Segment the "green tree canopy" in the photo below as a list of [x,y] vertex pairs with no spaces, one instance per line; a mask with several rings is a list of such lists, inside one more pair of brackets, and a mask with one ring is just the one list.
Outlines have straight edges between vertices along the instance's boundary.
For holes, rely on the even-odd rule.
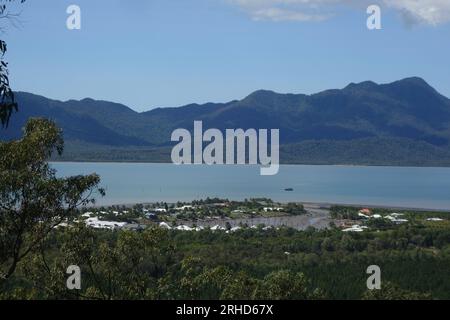
[[51,121],[42,119],[30,119],[24,130],[24,135],[21,140],[5,143],[0,143],[0,281],[9,278],[15,271],[18,263],[27,255],[37,248],[50,231],[66,220],[71,218],[78,206],[89,204],[94,201],[89,197],[96,191],[103,195],[104,191],[98,188],[100,180],[98,175],[79,176],[64,178],[57,178],[55,170],[50,167],[47,160],[54,152],[61,154],[63,150],[63,142],[61,130]]

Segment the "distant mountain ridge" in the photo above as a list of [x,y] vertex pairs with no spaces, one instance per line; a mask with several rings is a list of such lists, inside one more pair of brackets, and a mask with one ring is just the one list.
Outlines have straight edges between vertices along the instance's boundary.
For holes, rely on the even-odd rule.
[[9,129],[0,131],[3,140],[20,138],[21,129],[29,117],[44,117],[52,119],[64,130],[66,145],[65,160],[132,161],[170,161],[169,155],[171,143],[170,138],[172,131],[177,128],[192,129],[194,120],[202,120],[205,128],[218,128],[222,130],[229,128],[275,128],[280,129],[281,161],[288,163],[405,165],[438,165],[450,166],[450,100],[439,93],[421,78],[413,77],[386,84],[380,84],[370,81],[350,84],[342,89],[326,90],[313,95],[295,94],[281,94],[266,90],[259,90],[240,100],[223,103],[192,104],[176,108],[159,108],[139,113],[122,104],[90,99],[59,101],[28,93],[17,92],[16,96],[19,103],[19,113],[13,114]]

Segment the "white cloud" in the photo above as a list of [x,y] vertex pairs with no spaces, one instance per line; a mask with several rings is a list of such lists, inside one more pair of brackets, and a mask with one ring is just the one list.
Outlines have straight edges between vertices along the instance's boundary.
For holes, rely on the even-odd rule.
[[407,22],[418,23],[423,23],[436,26],[437,25],[450,22],[450,0],[384,0],[384,2],[388,7],[400,10]]
[[327,19],[329,15],[317,14],[312,14],[304,13],[300,11],[272,7],[268,8],[264,8],[252,11],[252,18],[255,20],[287,21],[319,21]]
[[225,0],[237,6],[249,14],[252,19],[256,20],[279,21],[300,21],[304,22],[313,21],[321,21],[327,19],[335,14],[339,7],[346,7],[361,8],[373,4],[378,4],[387,9],[399,11],[408,24],[415,23],[420,23],[434,26],[450,22],[450,0]]
[[330,17],[332,13],[327,6],[336,4],[343,1],[341,0],[227,0],[232,4],[236,5],[245,11],[255,20],[284,21],[321,21]]

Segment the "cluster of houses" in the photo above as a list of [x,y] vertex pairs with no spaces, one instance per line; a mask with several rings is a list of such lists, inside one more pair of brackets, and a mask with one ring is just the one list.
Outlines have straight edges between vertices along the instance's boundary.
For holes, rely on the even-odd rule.
[[[132,229],[130,230],[138,229],[137,225],[131,223],[114,221],[101,220],[92,212],[87,212],[83,214],[80,217],[85,218],[84,223],[89,227],[96,229],[105,229],[109,230],[124,229]],[[120,216],[122,214],[126,214],[129,212],[127,211],[122,212],[115,211],[111,212],[116,216]],[[106,215],[111,213],[104,211],[100,211],[100,214]]]
[[361,232],[368,228],[367,226],[353,225],[351,227],[342,229],[343,232]]
[[[174,229],[172,230],[187,231],[200,231],[205,230],[205,227],[201,226],[194,227],[190,227],[185,225],[180,225],[173,227],[172,227],[168,224],[165,222],[161,222],[159,225],[160,228],[168,229],[169,230]],[[209,229],[213,231],[223,231],[227,233],[234,232],[235,232],[244,228],[240,226],[230,227],[232,228],[228,229],[219,225],[215,225],[209,228]],[[272,229],[274,227],[270,226],[266,226],[261,229],[265,231]],[[248,228],[252,229],[256,229],[259,227],[255,225],[253,225]]]
[[93,217],[85,220],[86,225],[93,228],[98,229],[106,229],[111,230],[120,229],[126,226],[128,224],[125,222],[105,221],[99,220],[99,218],[97,217]]
[[[181,204],[177,207],[169,209],[165,208],[155,208],[149,209],[147,208],[143,209],[144,215],[148,216],[153,217],[159,214],[167,214],[177,212],[194,211],[202,208],[206,206],[209,207],[222,208],[231,206],[229,203],[222,203],[218,202],[220,203],[216,203],[197,205],[181,205]],[[250,211],[249,208],[241,207],[231,211],[231,213],[236,214],[247,214],[245,213],[257,214],[257,211]],[[261,209],[265,212],[283,212],[284,209],[281,207],[265,207]]]
[[389,220],[394,223],[399,224],[408,222],[408,220],[400,217],[404,216],[404,214],[400,213],[391,213],[391,214],[384,217],[384,218]]
[[[100,220],[99,216],[111,215],[118,216],[125,215],[130,212],[126,210],[114,211],[109,212],[101,211],[97,213],[89,212],[84,213],[82,216],[86,225],[96,229],[104,229],[111,230],[122,229],[137,230],[142,229],[142,226],[132,223]],[[409,221],[402,216],[406,215],[402,213],[391,213],[387,215],[374,214],[371,209],[365,208],[358,211],[358,217],[359,217],[365,220],[374,219],[385,219],[397,224],[401,224]],[[191,227],[186,225],[171,226],[165,222],[161,222],[158,227],[169,229],[184,231],[200,231],[206,228],[202,226]],[[165,208],[154,208],[150,209],[143,209],[143,213],[146,218],[154,220],[157,218],[158,214],[167,214],[168,210]],[[367,226],[355,224],[354,225],[344,224],[341,227],[343,232],[362,232],[368,228]],[[240,226],[226,228],[220,225],[209,227],[210,230],[215,231],[235,232],[243,228]],[[189,205],[184,205],[173,209],[176,211],[182,211],[194,209],[196,207]],[[262,209],[266,212],[282,211],[284,208],[276,207],[265,207]],[[437,218],[428,218],[425,220],[436,222],[442,221],[445,219]],[[243,210],[234,210],[233,213],[243,213]],[[267,231],[273,227],[269,226],[262,229]],[[249,227],[253,229],[259,228],[256,226]]]
[[[387,219],[393,223],[398,224],[406,223],[410,221],[402,217],[406,214],[400,213],[391,213],[387,215],[383,216],[379,214],[373,214],[372,210],[367,208],[359,210],[358,215],[360,218],[367,219]],[[348,226],[344,225],[343,232],[361,232],[367,229],[369,227],[355,224],[356,225]],[[438,218],[427,218],[426,221],[433,221],[435,222],[444,221],[444,219]]]
[[[367,208],[366,208],[359,210],[358,215],[360,218],[367,219],[386,219],[392,222],[392,223],[399,224],[408,222],[408,219],[400,218],[405,215],[401,213],[392,213],[388,215],[384,216],[383,216],[379,214],[373,214],[372,210]],[[359,225],[355,224],[350,227],[346,227],[341,231],[346,232],[362,232],[368,228],[367,226]]]
[[[122,211],[111,211],[87,212],[82,214],[85,224],[90,227],[97,229],[115,230],[120,229],[135,229],[139,228],[139,225],[127,223],[128,222],[109,221],[99,218],[103,216],[121,216],[129,213],[129,211],[124,210]],[[169,210],[166,208],[160,208],[143,208],[142,211],[145,217],[150,220],[156,220],[159,215],[169,214]],[[182,225],[172,227],[164,221],[159,224],[161,228],[178,230],[183,231],[200,231],[204,229],[204,227],[193,227]],[[240,227],[234,227],[228,230],[224,227],[218,225],[209,228],[214,231],[219,231],[234,232],[242,228]],[[193,210],[197,207],[190,205],[184,205],[171,209],[179,212],[182,211]],[[269,208],[264,208],[265,212],[274,211],[279,211],[283,208]],[[223,204],[214,204],[214,206],[223,206]],[[239,210],[240,213],[245,211]],[[256,228],[256,226],[252,226],[252,228]]]
[[[156,214],[165,214],[169,213],[169,210],[165,208],[156,208],[150,209],[144,208],[143,211],[144,215],[148,217],[148,216],[152,216],[151,217],[158,215]],[[197,207],[190,205],[185,205],[178,207],[172,209],[179,212],[180,211],[195,210]]]
[[405,215],[402,213],[392,213],[388,215],[384,216],[382,216],[379,214],[373,214],[371,209],[365,208],[363,209],[362,209],[358,212],[358,216],[365,219],[387,219],[394,223],[399,224],[404,223],[409,221],[406,219],[400,218]]
[[265,212],[282,212],[283,210],[283,208],[279,207],[264,207],[263,210]]
[[425,220],[430,221],[437,222],[444,221],[444,219],[438,218],[429,218]]
[[[119,216],[126,215],[130,213],[130,211],[126,210],[118,211],[114,210],[109,212],[105,211],[99,211],[98,214],[103,215],[110,215]],[[94,213],[92,212],[87,212],[83,214],[82,217],[90,217],[94,215]]]

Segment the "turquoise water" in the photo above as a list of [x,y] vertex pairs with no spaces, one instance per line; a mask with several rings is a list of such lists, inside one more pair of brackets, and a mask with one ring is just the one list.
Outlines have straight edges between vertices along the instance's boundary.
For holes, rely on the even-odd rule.
[[[235,200],[258,197],[266,197],[283,202],[292,201],[374,205],[437,209],[450,209],[450,168],[375,167],[339,166],[318,166],[296,165],[282,166],[277,176],[260,176],[259,166],[198,166],[194,165],[178,166],[171,164],[102,163],[52,163],[53,167],[58,170],[58,175],[63,176],[93,173],[98,173],[102,178],[101,186],[105,188],[107,193],[106,197],[98,199],[97,204],[102,205],[140,203],[162,201],[170,202],[187,201],[209,197],[229,198]],[[294,192],[286,192],[284,188],[293,188]]]

